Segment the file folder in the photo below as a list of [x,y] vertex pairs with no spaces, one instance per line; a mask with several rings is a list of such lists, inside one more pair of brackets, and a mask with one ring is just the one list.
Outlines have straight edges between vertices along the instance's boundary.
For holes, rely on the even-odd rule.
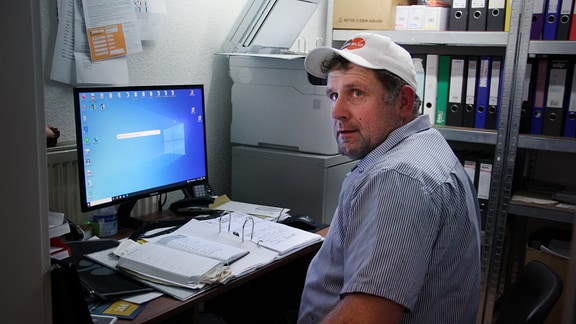
[[572,74],[570,90],[568,95],[567,104],[567,112],[565,116],[565,120],[564,131],[563,136],[568,137],[576,137],[576,73],[573,72],[576,71],[576,63],[573,63],[572,68]]
[[491,184],[491,180],[493,164],[493,158],[481,158],[479,161],[479,166],[478,185],[477,194],[480,207],[481,220],[482,228],[484,228],[485,221],[487,214],[488,209],[490,188]]
[[471,0],[469,9],[468,24],[468,31],[486,31],[486,21],[487,5],[486,0]]
[[476,190],[478,190],[478,162],[479,164],[477,157],[469,155],[463,157],[462,162],[466,173],[474,185]]
[[542,37],[543,28],[544,24],[544,14],[545,10],[546,0],[535,0],[534,3],[530,35],[530,40],[540,40]]
[[466,85],[465,104],[464,108],[462,126],[472,128],[474,127],[474,123],[476,111],[476,89],[477,83],[478,61],[478,57],[474,56],[469,56],[467,60],[468,65],[467,69],[466,78]]
[[424,88],[425,84],[425,62],[426,56],[424,55],[413,54],[412,57],[413,63],[415,67],[416,75],[417,86],[416,93],[422,102],[419,109],[421,114],[423,113]]
[[544,23],[542,35],[542,40],[556,40],[556,34],[558,22],[559,11],[559,7],[561,4],[561,0],[546,0],[548,1],[546,6]]
[[504,31],[506,10],[507,10],[506,5],[506,0],[488,0],[488,4],[486,28],[487,31]]
[[478,194],[479,172],[479,167],[481,159],[486,159],[487,155],[479,151],[468,151],[462,155],[461,161],[464,167],[466,173],[471,180],[474,185],[476,191]]
[[576,3],[574,3],[573,6],[572,16],[571,18],[570,29],[569,40],[576,40]]
[[440,55],[438,63],[438,78],[437,89],[436,114],[435,125],[446,125],[446,118],[448,102],[448,97],[450,74],[450,56],[446,55]]
[[562,3],[560,7],[558,19],[558,25],[556,33],[556,40],[568,40],[570,32],[570,26],[572,18],[572,11],[574,3],[574,0],[562,0]]
[[465,85],[466,59],[463,57],[451,57],[450,70],[448,101],[448,106],[446,120],[446,126],[462,126],[463,122],[464,107]]
[[449,20],[449,24],[448,29],[452,31],[466,31],[468,27],[468,0],[453,0],[452,6],[450,10]]
[[501,81],[503,66],[503,57],[492,57],[490,77],[489,88],[489,92],[488,107],[486,117],[486,122],[485,129],[497,129],[498,123],[498,119],[500,108],[500,99]]
[[532,111],[533,100],[533,96],[535,89],[535,80],[537,73],[535,58],[528,58],[524,78],[522,96],[522,102],[520,118],[520,124],[519,133],[523,133],[526,134],[530,133],[530,122]]
[[530,133],[538,135],[542,134],[544,107],[546,103],[546,85],[548,70],[548,58],[544,57],[540,57],[537,62],[537,69],[535,90],[533,102],[531,118],[530,123]]
[[425,114],[429,116],[431,125],[434,125],[436,116],[436,103],[437,99],[438,79],[438,64],[439,54],[427,54],[426,58],[425,73],[425,80],[424,105],[423,109]]
[[511,4],[512,0],[506,0],[506,9],[505,16],[504,31],[508,32],[511,20]]
[[476,110],[474,124],[474,128],[484,129],[486,126],[486,118],[488,106],[489,93],[490,73],[490,66],[491,56],[481,56],[480,59],[479,73],[477,78],[476,105]]
[[543,135],[560,136],[562,135],[562,129],[564,125],[564,116],[566,112],[564,111],[565,101],[567,90],[566,91],[570,63],[568,59],[564,58],[550,58],[550,67],[548,75],[548,83],[546,99],[546,105],[544,109],[544,115],[542,133]]

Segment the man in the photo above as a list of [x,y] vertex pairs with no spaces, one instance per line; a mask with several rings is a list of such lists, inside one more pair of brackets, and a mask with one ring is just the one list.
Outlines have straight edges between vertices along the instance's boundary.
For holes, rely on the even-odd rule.
[[419,98],[414,94],[417,87],[416,75],[410,54],[387,37],[362,32],[347,41],[341,49],[316,48],[305,59],[306,70],[314,76],[327,79],[327,94],[332,102],[332,116],[339,149],[342,154],[359,160],[357,165],[347,176],[343,183],[338,206],[325,241],[309,267],[299,313],[299,323],[475,323],[477,314],[480,291],[480,239],[478,203],[473,185],[442,135],[431,127],[428,116],[419,116]]

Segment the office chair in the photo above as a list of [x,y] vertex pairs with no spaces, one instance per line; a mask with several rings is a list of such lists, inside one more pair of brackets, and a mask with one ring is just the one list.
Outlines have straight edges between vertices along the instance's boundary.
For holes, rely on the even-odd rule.
[[513,284],[509,292],[504,296],[501,304],[498,308],[496,315],[496,324],[512,324],[516,323],[537,324],[543,323],[562,293],[562,281],[558,274],[542,262],[538,261],[531,261],[521,269],[517,278]]

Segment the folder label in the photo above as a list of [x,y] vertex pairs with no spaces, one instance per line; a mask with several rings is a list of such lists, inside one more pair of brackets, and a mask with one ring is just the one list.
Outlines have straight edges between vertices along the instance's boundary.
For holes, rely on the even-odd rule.
[[488,8],[491,9],[500,9],[505,8],[506,2],[505,0],[489,0]]
[[479,199],[483,199],[487,200],[489,197],[489,193],[492,171],[492,164],[488,163],[480,163],[480,167],[479,172],[480,170],[478,181],[478,190],[477,195]]
[[548,88],[548,92],[546,102],[546,107],[557,108],[562,108],[564,98],[564,94],[565,82],[567,74],[567,68],[565,64],[561,63],[554,63],[551,67]]
[[468,63],[467,85],[466,90],[466,102],[465,100],[466,105],[470,105],[474,106],[475,100],[476,81],[477,67],[477,60],[470,60]]
[[429,54],[426,56],[425,77],[424,104],[423,111],[424,109],[424,114],[428,114],[432,126],[435,122],[436,114],[436,107],[438,80],[438,63],[439,55],[435,54]]
[[499,92],[498,94],[499,86],[499,82],[501,65],[501,61],[495,60],[492,63],[492,68],[490,80],[489,101],[489,105],[497,106],[496,105],[498,104]]
[[457,103],[462,102],[462,91],[464,79],[464,63],[465,63],[464,59],[453,59],[451,63],[450,85],[449,92],[449,102],[453,102]]

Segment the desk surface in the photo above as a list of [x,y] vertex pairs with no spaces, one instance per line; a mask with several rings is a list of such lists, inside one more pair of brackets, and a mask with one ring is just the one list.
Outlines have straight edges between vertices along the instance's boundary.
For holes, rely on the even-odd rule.
[[[216,286],[216,287],[193,297],[186,301],[180,301],[169,296],[164,295],[148,303],[141,313],[137,315],[135,319],[131,320],[118,320],[118,323],[156,323],[164,321],[184,313],[188,313],[192,314],[191,318],[193,319],[200,304],[225,293],[235,288],[252,281],[272,271],[286,266],[299,260],[308,258],[314,255],[318,250],[321,245],[320,241],[319,243],[309,246],[290,255],[269,264],[263,267],[238,278],[232,280],[223,285]],[[123,229],[119,229],[118,238],[129,236],[131,230]],[[317,232],[324,237],[329,229],[325,228]],[[165,217],[156,215],[150,219],[160,219]]]

